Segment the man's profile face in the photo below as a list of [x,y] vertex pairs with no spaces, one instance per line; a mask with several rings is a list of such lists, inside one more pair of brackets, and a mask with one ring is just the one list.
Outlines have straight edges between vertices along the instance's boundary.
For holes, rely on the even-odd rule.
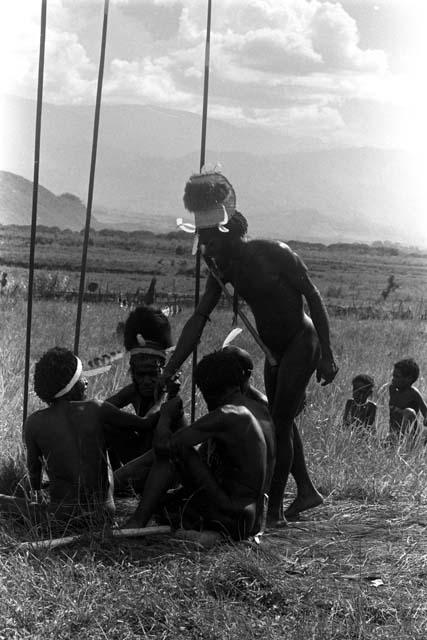
[[227,252],[227,239],[228,234],[220,231],[218,228],[199,229],[199,243],[201,247],[202,254],[210,258],[217,260],[225,256]]
[[88,384],[87,379],[82,375],[67,395],[68,399],[72,401],[82,401],[86,400],[86,395]]
[[154,396],[155,387],[162,370],[161,364],[157,358],[147,356],[140,354],[131,358],[130,367],[132,380],[140,396],[144,398],[150,398]]

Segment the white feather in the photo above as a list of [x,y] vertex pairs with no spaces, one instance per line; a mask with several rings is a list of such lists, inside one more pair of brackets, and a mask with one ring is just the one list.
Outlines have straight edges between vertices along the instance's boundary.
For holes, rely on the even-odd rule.
[[228,335],[226,337],[222,345],[223,350],[226,346],[227,346],[242,332],[242,328],[238,327],[232,329]]

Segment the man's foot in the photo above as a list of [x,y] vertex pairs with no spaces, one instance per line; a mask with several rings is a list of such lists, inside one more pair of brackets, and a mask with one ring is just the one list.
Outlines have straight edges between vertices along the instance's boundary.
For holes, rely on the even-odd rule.
[[288,522],[283,514],[283,510],[282,508],[278,510],[272,510],[267,513],[266,524],[266,528],[283,528],[288,526]]
[[286,518],[294,518],[298,516],[302,512],[320,505],[324,502],[323,498],[318,491],[314,490],[312,493],[306,496],[297,496],[293,502],[289,506],[286,510],[284,514]]

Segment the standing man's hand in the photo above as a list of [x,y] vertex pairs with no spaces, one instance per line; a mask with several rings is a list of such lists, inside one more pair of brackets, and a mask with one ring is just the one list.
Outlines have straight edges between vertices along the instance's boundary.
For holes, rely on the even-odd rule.
[[333,358],[332,354],[329,356],[324,356],[322,355],[318,364],[316,372],[316,376],[317,382],[320,382],[322,386],[324,386],[332,382],[337,374],[339,369]]
[[172,376],[164,371],[164,372],[160,374],[157,380],[154,391],[154,397],[156,404],[161,399],[167,385],[172,377]]
[[178,371],[166,381],[166,385],[167,399],[171,399],[175,397],[179,394],[181,386],[180,376],[182,372]]

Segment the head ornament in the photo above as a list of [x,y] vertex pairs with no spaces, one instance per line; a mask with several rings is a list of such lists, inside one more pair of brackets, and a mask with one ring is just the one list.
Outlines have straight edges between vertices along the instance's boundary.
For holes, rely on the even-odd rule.
[[[185,190],[183,199],[185,208],[193,213],[195,218],[195,224],[184,222],[182,218],[177,218],[177,224],[179,228],[188,233],[197,233],[200,229],[213,228],[217,227],[222,232],[229,232],[225,226],[236,210],[236,195],[233,187],[226,177],[218,171],[206,171],[199,174],[194,174],[185,185]],[[198,239],[196,234],[195,242],[193,246],[193,254],[197,251]]]

